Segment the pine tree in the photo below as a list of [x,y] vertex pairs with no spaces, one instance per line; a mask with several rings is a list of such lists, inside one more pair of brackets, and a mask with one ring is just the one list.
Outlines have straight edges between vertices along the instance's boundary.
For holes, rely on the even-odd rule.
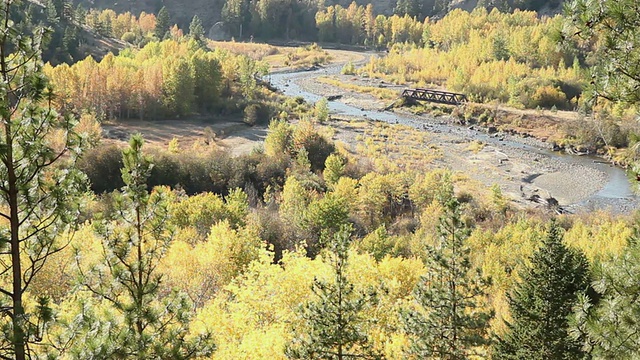
[[394,13],[400,16],[408,15],[410,17],[416,17],[420,18],[421,14],[421,5],[422,5],[420,0],[398,0],[394,9]]
[[155,37],[161,40],[164,39],[171,26],[170,20],[170,16],[168,10],[163,6],[158,13],[154,33]]
[[[250,14],[249,11],[249,0],[227,0],[224,5],[222,10],[221,17],[227,31],[233,36],[239,39],[243,37],[243,27],[247,27]],[[244,29],[244,33],[248,31],[248,29]]]
[[481,275],[479,269],[473,269],[469,259],[470,248],[464,243],[471,232],[462,220],[459,202],[454,196],[452,187],[449,182],[441,195],[444,208],[444,212],[440,219],[438,230],[440,241],[437,246],[429,248],[426,261],[427,273],[421,278],[414,292],[417,307],[402,312],[401,316],[404,324],[405,330],[411,337],[412,342],[408,352],[417,358],[424,359],[466,359],[476,354],[475,348],[488,343],[486,335],[492,313],[483,310],[477,302],[486,295],[485,291],[489,284]]
[[323,97],[317,102],[316,102],[314,111],[315,113],[316,119],[319,123],[323,123],[329,119],[329,105],[327,99]]
[[74,18],[77,23],[81,25],[83,25],[86,23],[87,11],[82,5],[83,4],[78,4],[74,12]]
[[584,255],[568,248],[563,244],[561,230],[558,224],[552,221],[548,233],[541,246],[532,256],[531,265],[524,273],[521,281],[509,298],[511,313],[513,320],[507,324],[509,330],[498,341],[494,350],[494,358],[505,359],[578,359],[585,358],[580,342],[569,336],[569,316],[578,299],[578,295],[586,290],[589,285],[588,263]]
[[74,350],[75,358],[134,359],[185,359],[210,355],[214,348],[209,334],[203,334],[192,339],[187,339],[192,308],[183,294],[160,295],[161,277],[158,272],[158,265],[168,250],[171,242],[173,233],[168,220],[169,213],[168,208],[167,190],[161,188],[148,193],[147,182],[152,166],[151,159],[142,153],[143,140],[139,134],[130,139],[130,147],[123,152],[122,178],[125,184],[121,192],[116,194],[114,218],[97,225],[96,230],[103,240],[103,260],[88,273],[82,273],[83,286],[99,300],[108,303],[113,314],[86,320],[90,329],[108,329],[103,332],[89,331],[83,340]]
[[205,40],[205,33],[204,28],[201,21],[197,15],[194,15],[190,24],[189,29],[189,36],[195,40],[200,44],[203,45]]
[[640,312],[640,304],[637,300],[640,296],[640,227],[636,226],[635,231],[623,253],[616,257],[603,262],[594,269],[594,283],[595,296],[580,295],[578,305],[574,308],[572,336],[578,340],[584,338],[584,348],[593,358],[604,359],[636,359],[640,351],[640,324],[637,320]]
[[342,156],[334,153],[328,156],[325,162],[325,168],[323,172],[323,176],[326,183],[329,187],[334,186],[343,175],[345,167],[344,160]]
[[640,39],[637,35],[640,18],[637,0],[574,0],[566,3],[565,9],[566,21],[563,34],[564,40],[573,40],[577,38],[591,44],[598,44],[593,48],[595,65],[591,67],[591,79],[588,89],[588,93],[592,99],[600,97],[611,101],[632,104],[640,104],[640,93],[637,89],[640,85]]
[[294,338],[285,351],[288,358],[297,359],[379,359],[383,357],[373,349],[366,333],[366,328],[369,321],[362,316],[362,311],[368,306],[374,304],[377,298],[374,292],[363,294],[356,291],[353,284],[346,277],[350,239],[349,230],[345,227],[334,236],[329,257],[333,270],[334,279],[331,283],[315,279],[312,289],[318,300],[309,303],[301,309],[300,315],[306,324],[305,329],[293,329],[296,333]]
[[47,22],[52,25],[57,24],[60,20],[60,15],[56,6],[55,2],[52,0],[48,0],[45,5],[47,18]]
[[[0,216],[3,220],[0,225],[0,343],[0,358],[23,360],[30,357],[35,344],[41,342],[46,329],[52,320],[48,299],[45,294],[30,294],[37,301],[27,308],[25,296],[33,279],[39,274],[50,256],[66,246],[65,237],[73,228],[78,218],[78,204],[84,178],[74,167],[76,159],[82,150],[82,139],[73,133],[75,119],[57,114],[52,105],[54,94],[42,72],[41,50],[45,29],[34,29],[27,37],[17,31],[24,23],[12,24],[11,14],[19,4],[14,1],[2,1],[0,5],[0,76],[2,84],[0,90]],[[64,160],[66,167],[60,165]]]

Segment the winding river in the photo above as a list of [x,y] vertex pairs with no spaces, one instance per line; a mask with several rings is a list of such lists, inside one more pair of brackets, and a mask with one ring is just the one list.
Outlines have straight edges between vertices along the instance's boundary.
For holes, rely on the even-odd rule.
[[[328,102],[331,114],[341,116],[366,118],[394,124],[402,124],[426,131],[457,134],[464,139],[474,139],[503,148],[519,149],[571,165],[583,166],[600,171],[606,175],[607,179],[602,188],[587,198],[575,204],[566,204],[578,207],[588,207],[592,210],[605,207],[616,208],[616,212],[629,212],[636,208],[639,202],[638,196],[634,195],[630,181],[623,169],[602,162],[602,159],[595,157],[570,155],[553,151],[549,149],[521,142],[518,137],[498,137],[489,135],[484,132],[457,125],[448,124],[430,117],[417,117],[395,113],[390,111],[373,111],[360,109],[338,100]],[[332,65],[327,67],[308,71],[303,71],[276,73],[268,75],[266,79],[274,86],[288,96],[299,96],[312,103],[320,100],[322,96],[303,89],[297,82],[302,79],[313,79],[322,76],[338,74],[342,65]]]

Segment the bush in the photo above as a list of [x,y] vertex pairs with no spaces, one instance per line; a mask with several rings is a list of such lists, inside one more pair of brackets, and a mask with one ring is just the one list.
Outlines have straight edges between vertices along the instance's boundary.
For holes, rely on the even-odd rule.
[[350,61],[344,65],[341,70],[341,74],[346,75],[355,75],[355,65]]
[[308,159],[311,164],[311,170],[314,172],[323,171],[326,159],[330,155],[335,151],[335,147],[332,142],[329,141],[319,134],[313,129],[304,129],[301,122],[294,130],[294,149],[298,149],[305,148],[308,154]]
[[165,185],[175,187],[182,182],[180,174],[180,165],[177,157],[172,154],[159,151],[151,151],[154,165],[152,169],[147,183],[150,188],[161,185]]
[[123,166],[122,157],[122,151],[117,145],[109,145],[107,146],[101,146],[87,151],[77,163],[78,168],[86,174],[91,184],[92,191],[98,194],[109,192],[122,187],[124,184],[121,178],[121,174],[120,170]]
[[[234,188],[240,188],[251,195],[252,200],[261,199],[269,186],[274,189],[282,189],[290,162],[289,156],[270,157],[260,152],[232,158],[228,153],[215,150],[197,154],[187,153],[175,153],[159,148],[150,148],[149,153],[153,158],[154,165],[148,180],[148,189],[163,185],[182,189],[187,195],[191,195],[209,192],[224,196],[228,195]],[[109,193],[124,186],[121,178],[122,156],[121,149],[115,145],[108,145],[89,150],[78,163],[80,170],[86,173],[91,183],[91,188],[96,194]]]
[[269,120],[270,116],[268,108],[262,104],[251,104],[246,106],[244,110],[244,122],[249,125],[253,126],[257,124],[267,124]]
[[561,91],[553,86],[547,85],[538,88],[532,96],[528,105],[530,108],[534,108],[538,107],[545,108],[549,109],[555,106],[557,108],[566,108],[568,104],[567,98],[565,94]]
[[121,40],[134,45],[137,38],[135,33],[131,32],[126,32],[122,35]]
[[315,114],[316,118],[319,123],[323,123],[329,119],[329,106],[328,102],[326,98],[321,98],[315,105]]

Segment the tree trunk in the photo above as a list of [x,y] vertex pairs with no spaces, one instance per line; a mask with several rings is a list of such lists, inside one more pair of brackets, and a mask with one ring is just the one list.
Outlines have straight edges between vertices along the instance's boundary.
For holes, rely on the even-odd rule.
[[[12,287],[12,298],[13,306],[12,311],[13,341],[14,354],[16,360],[25,360],[25,335],[23,326],[24,316],[24,310],[22,302],[22,277],[19,230],[18,205],[18,189],[15,169],[13,165],[13,142],[11,130],[11,118],[3,118],[5,134],[6,148],[6,154],[4,160],[4,164],[7,168],[8,179],[8,204],[10,208],[11,254],[12,278],[13,282]],[[3,81],[9,86],[7,92],[6,104],[10,109],[12,100],[18,102],[18,99],[12,99],[12,95],[17,95],[11,93],[10,76],[7,61],[7,35],[5,35],[0,44],[0,69]],[[9,4],[5,4],[4,25],[4,29],[9,29]]]
[[15,170],[13,166],[11,130],[10,123],[7,119],[5,126],[5,132],[7,147],[5,165],[8,171],[8,192],[10,212],[11,250],[11,255],[13,282],[12,294],[13,308],[13,314],[12,318],[14,355],[16,360],[25,360],[25,348],[24,317],[24,310],[22,302],[22,275],[20,253],[19,222],[18,213],[18,191]]

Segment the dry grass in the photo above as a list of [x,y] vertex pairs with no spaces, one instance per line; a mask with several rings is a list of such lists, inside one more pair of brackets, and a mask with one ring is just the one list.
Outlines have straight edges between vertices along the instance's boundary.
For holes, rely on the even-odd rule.
[[379,99],[384,100],[394,100],[398,98],[398,92],[396,91],[385,88],[381,88],[370,86],[363,86],[350,83],[346,83],[338,79],[331,77],[318,77],[317,80],[318,82],[327,84],[355,92],[369,94]]
[[479,153],[483,148],[484,150],[485,145],[486,144],[481,141],[477,140],[473,140],[475,141],[470,142],[469,147],[468,145],[467,149],[475,154]]
[[281,53],[281,49],[272,45],[257,43],[253,43],[229,41],[209,41],[209,47],[213,49],[217,48],[226,50],[235,54],[244,54],[256,60],[262,60],[269,56],[272,56]]
[[326,51],[316,44],[314,44],[296,48],[283,47],[279,49],[279,53],[268,57],[264,59],[270,65],[272,69],[287,67],[300,68],[327,64],[332,60],[332,56]]
[[286,67],[308,67],[314,65],[320,65],[329,63],[334,58],[331,54],[315,44],[298,47],[287,47],[273,46],[268,44],[244,42],[226,41],[209,41],[209,47],[223,49],[231,52],[235,54],[245,54],[253,59],[265,61],[272,69],[276,69]]
[[563,111],[553,112],[546,110],[525,110],[517,109],[496,104],[466,104],[465,107],[455,111],[456,115],[463,117],[467,120],[473,120],[478,121],[485,126],[494,126],[503,131],[514,131],[548,141],[560,142],[567,136],[566,129],[567,122],[577,119],[578,113]]
[[408,170],[427,170],[434,168],[436,161],[442,159],[443,155],[442,151],[434,142],[431,134],[407,126],[382,123],[363,120],[346,120],[338,119],[328,124],[337,130],[334,140],[343,142],[356,157],[372,161],[376,170],[382,172],[388,172]]

